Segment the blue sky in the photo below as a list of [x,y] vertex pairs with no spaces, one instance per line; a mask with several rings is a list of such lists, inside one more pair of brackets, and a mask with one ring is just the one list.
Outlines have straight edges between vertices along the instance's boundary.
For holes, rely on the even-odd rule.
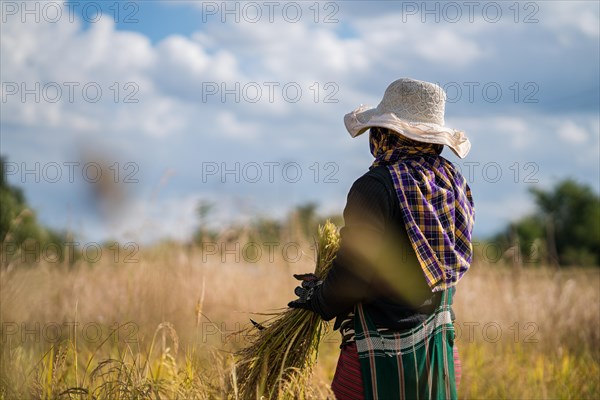
[[[366,136],[351,140],[343,125],[343,115],[361,104],[377,105],[388,83],[403,76],[436,82],[447,90],[446,125],[466,131],[474,147],[467,158],[458,162],[470,183],[476,203],[476,236],[487,236],[534,209],[527,192],[530,187],[549,187],[568,176],[599,190],[600,152],[599,3],[594,1],[510,2],[226,2],[97,2],[82,2],[70,9],[61,2],[28,2],[28,14],[22,3],[2,1],[1,47],[2,109],[0,118],[1,154],[11,162],[10,182],[21,187],[42,221],[56,228],[68,228],[89,240],[118,239],[148,241],[162,237],[187,238],[197,225],[194,209],[200,199],[216,204],[212,221],[215,225],[267,215],[281,217],[295,205],[316,201],[322,213],[341,213],[351,183],[368,169],[371,161]],[[102,182],[90,184],[99,163],[105,165]],[[459,161],[447,150],[448,159]]]

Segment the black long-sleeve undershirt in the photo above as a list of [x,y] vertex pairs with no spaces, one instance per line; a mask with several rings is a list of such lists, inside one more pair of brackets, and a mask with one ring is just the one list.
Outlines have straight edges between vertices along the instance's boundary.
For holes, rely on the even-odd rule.
[[392,178],[387,167],[381,166],[372,169],[355,181],[348,195],[344,215],[345,226],[341,230],[341,246],[331,269],[321,288],[313,298],[312,305],[326,321],[338,316],[336,328],[344,317],[351,311],[356,303],[361,302],[377,325],[396,330],[409,329],[424,321],[439,303],[441,297],[440,293],[433,294],[427,284],[407,235]]

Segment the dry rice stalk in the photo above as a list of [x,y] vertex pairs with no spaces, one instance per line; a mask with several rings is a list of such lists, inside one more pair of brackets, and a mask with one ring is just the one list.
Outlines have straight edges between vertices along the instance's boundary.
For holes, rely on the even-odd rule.
[[[262,329],[250,328],[246,334],[250,342],[249,346],[237,352],[236,372],[239,397],[243,399],[257,399],[263,396],[270,398],[304,398],[306,393],[306,383],[317,357],[319,343],[325,324],[317,314],[303,309],[286,309],[278,313],[266,314],[273,317],[261,323]],[[339,248],[340,240],[336,226],[328,220],[323,226],[319,226],[316,244],[316,260],[315,275],[322,280],[327,274]]]

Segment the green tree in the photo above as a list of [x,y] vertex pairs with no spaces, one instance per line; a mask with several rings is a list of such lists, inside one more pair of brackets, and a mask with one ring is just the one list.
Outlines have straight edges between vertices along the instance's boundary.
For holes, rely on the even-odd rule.
[[316,213],[318,206],[315,202],[309,202],[304,204],[298,205],[295,209],[295,213],[300,230],[305,237],[311,237],[311,235],[316,234],[316,229],[318,225],[317,214]]
[[263,217],[260,217],[252,222],[252,231],[255,232],[256,236],[251,238],[252,240],[264,243],[269,242],[277,242],[281,240],[282,230],[282,225],[281,221],[275,219]]
[[216,232],[211,231],[208,227],[208,224],[212,214],[215,209],[215,204],[208,200],[202,199],[197,202],[196,208],[196,215],[198,219],[198,227],[195,232],[193,241],[196,243],[200,243],[206,240],[212,239],[216,236]]
[[[10,185],[7,180],[6,161],[5,157],[0,157],[0,238],[2,258],[2,264],[8,264],[14,255],[21,254],[22,249],[26,249],[27,258],[21,261],[31,262],[39,259],[39,252],[48,248],[50,243],[57,244],[53,249],[61,249],[65,241],[63,234],[43,227],[38,223],[35,213],[27,206],[25,198],[20,188]],[[60,261],[64,256],[63,251],[58,254]]]
[[[493,238],[503,249],[517,244],[524,260],[536,259],[560,265],[598,265],[600,261],[600,197],[588,186],[580,184],[570,178],[557,183],[552,189],[546,190],[535,188],[530,190],[537,207],[536,212],[523,218],[509,226],[505,231]],[[532,254],[543,250],[544,255]]]
[[590,187],[579,184],[573,180],[569,179],[558,183],[553,190],[549,191],[538,189],[531,190],[535,200],[540,218],[545,222],[544,227],[549,248],[555,247],[560,264],[576,264],[580,265],[591,264],[597,265],[600,261],[600,198]]

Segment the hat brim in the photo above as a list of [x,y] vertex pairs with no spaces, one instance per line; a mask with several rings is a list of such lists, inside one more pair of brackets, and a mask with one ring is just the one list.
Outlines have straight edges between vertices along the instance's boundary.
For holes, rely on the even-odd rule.
[[441,144],[447,146],[460,158],[464,158],[470,152],[471,144],[463,131],[453,129],[438,124],[409,121],[399,118],[393,113],[382,113],[376,108],[370,108],[360,107],[344,116],[344,121],[346,128],[352,137],[357,137],[372,127],[380,127],[390,129],[410,139],[426,143]]

